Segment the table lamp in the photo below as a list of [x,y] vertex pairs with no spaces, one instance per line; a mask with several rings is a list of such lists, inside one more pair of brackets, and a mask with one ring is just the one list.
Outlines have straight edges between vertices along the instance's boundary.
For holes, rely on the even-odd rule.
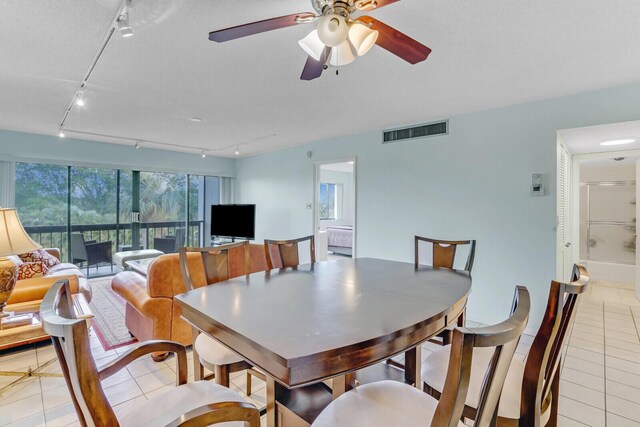
[[17,266],[10,260],[5,257],[20,254],[43,248],[40,245],[31,239],[24,229],[20,221],[15,208],[0,208],[0,319],[10,315],[3,311],[15,286],[17,278]]

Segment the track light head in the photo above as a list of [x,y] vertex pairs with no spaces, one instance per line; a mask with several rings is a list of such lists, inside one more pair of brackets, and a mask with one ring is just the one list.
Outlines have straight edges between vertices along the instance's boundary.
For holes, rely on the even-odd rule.
[[136,142],[134,146],[135,149],[137,150],[141,148],[141,146],[139,142]]
[[58,136],[61,138],[65,138],[65,131],[64,133],[63,129],[59,129]]
[[202,151],[201,156],[202,158],[206,158],[206,154],[205,151]]
[[240,153],[240,151],[237,145],[234,152],[236,154],[234,155],[239,155]]

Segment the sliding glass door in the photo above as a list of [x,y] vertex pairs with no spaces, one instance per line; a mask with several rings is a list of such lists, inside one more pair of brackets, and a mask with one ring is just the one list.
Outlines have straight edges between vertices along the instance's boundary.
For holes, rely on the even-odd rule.
[[68,222],[68,166],[26,163],[16,163],[15,180],[15,205],[23,225],[30,236],[44,247],[55,247],[61,249],[63,261],[67,259],[69,249],[67,228]]
[[140,215],[142,239],[146,248],[154,248],[166,253],[176,252],[179,247],[185,245],[187,232],[186,231],[186,175],[169,173],[147,172],[140,172]]
[[155,248],[167,253],[175,252],[182,245],[200,246],[208,243],[209,226],[207,222],[211,205],[220,202],[220,179],[216,177],[158,172],[136,171],[23,163],[16,163],[16,207],[27,232],[43,246],[61,248],[63,260],[73,262],[84,268],[89,267],[88,271],[91,276],[106,274],[111,274],[111,256],[117,252],[148,248]]
[[112,260],[112,254],[117,251],[118,243],[118,171],[111,169],[88,168],[82,167],[70,167],[70,224],[71,236],[70,243],[72,263],[86,267],[88,274],[107,274],[113,271]]

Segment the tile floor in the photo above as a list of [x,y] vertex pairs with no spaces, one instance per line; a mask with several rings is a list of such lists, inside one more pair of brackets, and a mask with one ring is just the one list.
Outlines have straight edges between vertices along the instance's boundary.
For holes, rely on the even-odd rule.
[[[631,290],[595,283],[580,301],[563,361],[560,391],[559,426],[640,426],[640,338],[637,326],[640,322],[640,304]],[[30,378],[0,395],[0,426],[66,426],[79,425],[63,378]],[[147,357],[132,363],[127,369],[102,383],[106,394],[118,415],[124,414],[140,402],[161,394],[172,388],[175,380],[175,364],[172,358],[157,364]],[[39,367],[54,357],[54,349],[47,342],[0,353],[0,370],[13,371]],[[259,407],[265,406],[265,383],[255,378],[251,396],[244,395],[246,377],[243,372],[231,375],[231,388],[243,394],[248,401]],[[104,351],[93,333],[91,339],[93,353],[98,365],[108,362],[127,348]],[[523,336],[516,357],[525,357],[533,337]],[[60,372],[59,364],[54,363],[45,368],[44,372]],[[0,389],[16,378],[0,376]],[[422,356],[427,357],[435,344],[424,344]],[[189,352],[189,367],[191,370],[191,352]]]

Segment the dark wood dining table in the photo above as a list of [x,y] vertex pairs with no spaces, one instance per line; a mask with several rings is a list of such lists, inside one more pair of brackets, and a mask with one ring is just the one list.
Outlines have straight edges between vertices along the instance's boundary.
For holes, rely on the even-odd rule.
[[[324,380],[333,379],[333,389],[328,401],[349,388],[349,373],[378,364],[392,356],[405,353],[405,381],[420,387],[420,345],[456,320],[465,307],[471,287],[471,278],[468,272],[419,266],[415,268],[413,264],[372,258],[359,258],[314,263],[296,268],[256,273],[190,291],[176,297],[184,319],[223,344],[267,374],[267,420],[270,427],[276,426],[288,413],[280,401],[287,401],[295,406],[310,398],[292,396],[289,391],[321,385]],[[317,413],[312,411],[300,417],[310,422]],[[315,403],[324,400],[312,397]]]

